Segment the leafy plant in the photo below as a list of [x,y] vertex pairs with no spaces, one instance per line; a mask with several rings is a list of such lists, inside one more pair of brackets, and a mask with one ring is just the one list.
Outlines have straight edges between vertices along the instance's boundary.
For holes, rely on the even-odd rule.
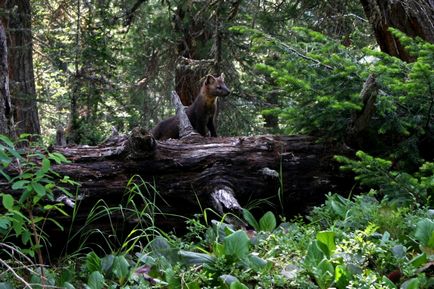
[[416,228],[415,237],[420,243],[422,251],[429,255],[434,255],[434,223],[431,219],[425,218],[426,219],[422,219],[416,224]]
[[[0,135],[0,161],[1,163],[0,172],[5,178],[11,186],[12,192],[16,192],[15,194],[5,193],[1,193],[2,203],[5,210],[0,213],[0,235],[6,240],[12,237],[19,238],[24,246],[21,251],[33,257],[36,255],[41,266],[42,283],[44,283],[43,259],[42,250],[44,234],[44,226],[47,221],[54,223],[63,231],[63,227],[53,218],[49,216],[50,212],[55,211],[64,215],[68,215],[62,208],[63,204],[55,201],[55,192],[60,192],[67,196],[72,197],[68,190],[62,186],[76,186],[75,182],[71,180],[66,176],[62,177],[52,169],[52,162],[59,164],[67,162],[67,159],[62,155],[58,153],[42,152],[37,146],[31,147],[26,151],[17,149],[9,138]],[[26,141],[26,134],[20,138],[21,142]]]
[[341,156],[335,156],[336,160],[344,164],[340,167],[344,170],[351,170],[356,173],[355,179],[363,185],[376,188],[392,202],[401,203],[407,202],[418,203],[427,203],[432,197],[434,193],[433,189],[434,177],[434,167],[433,163],[427,162],[422,165],[417,173],[413,175],[402,171],[395,171],[391,169],[392,162],[378,157],[374,157],[362,151],[358,151],[356,155],[360,160],[354,160]]
[[249,225],[253,227],[256,231],[261,232],[259,231],[272,232],[276,227],[276,219],[273,213],[269,211],[262,216],[258,222],[255,218],[250,212],[249,210],[245,209],[243,209],[243,216]]

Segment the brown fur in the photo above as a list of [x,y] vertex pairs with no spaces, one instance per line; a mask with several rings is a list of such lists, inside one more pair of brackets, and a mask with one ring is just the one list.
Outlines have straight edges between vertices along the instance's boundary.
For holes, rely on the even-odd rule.
[[[222,74],[217,78],[211,75],[207,75],[205,79],[198,95],[192,105],[187,108],[186,113],[193,127],[193,129],[203,136],[208,136],[208,129],[212,137],[216,137],[215,117],[216,111],[216,105],[217,97],[222,96],[227,96],[230,92],[224,82],[224,75]],[[150,132],[157,139],[163,140],[171,138],[175,139],[179,138],[179,123],[177,115],[162,121]]]

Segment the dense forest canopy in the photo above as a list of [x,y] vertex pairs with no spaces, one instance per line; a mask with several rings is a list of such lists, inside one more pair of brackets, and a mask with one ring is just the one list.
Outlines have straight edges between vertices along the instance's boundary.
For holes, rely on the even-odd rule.
[[[434,194],[434,2],[430,0],[255,0],[0,0],[0,231],[0,288],[165,288],[389,288],[433,288],[434,236],[433,198]],[[183,105],[190,106],[215,80],[228,86],[211,111],[219,138],[196,136],[186,141],[156,141],[148,132],[162,120],[176,114],[170,97],[178,95]],[[226,199],[236,210],[228,212],[217,207],[202,208],[203,191],[196,191],[195,183],[209,189],[219,181],[225,185],[214,187],[212,197]],[[166,216],[181,218],[187,233],[181,237],[160,229],[156,220],[168,223]],[[326,187],[333,191],[319,191],[323,205],[287,212],[317,193],[316,189]],[[163,213],[155,201],[168,191],[182,209],[179,217],[165,200],[162,207],[173,211]],[[193,209],[181,202],[180,194],[187,194],[202,210],[193,218]],[[81,204],[90,191],[105,194],[94,203]],[[61,249],[52,236],[62,230],[68,239]],[[337,166],[352,173],[345,176],[351,186],[343,186]],[[267,191],[262,199],[249,199],[254,193]],[[311,209],[303,218],[284,219]],[[118,197],[115,207],[107,200],[114,195]],[[233,196],[244,194],[240,205]],[[150,150],[135,153],[134,146]],[[218,175],[225,171],[229,179]]]
[[[159,120],[173,113],[168,95],[175,87],[187,105],[189,94],[196,95],[201,78],[208,73],[225,73],[228,84],[233,90],[232,96],[221,103],[221,132],[226,135],[238,135],[279,131],[276,121],[260,112],[264,109],[290,104],[288,96],[276,94],[280,89],[269,76],[257,69],[255,65],[272,61],[269,57],[286,62],[303,61],[299,56],[289,54],[270,45],[262,55],[255,52],[257,48],[250,35],[239,35],[233,27],[242,26],[260,30],[282,42],[296,41],[297,35],[289,29],[294,26],[303,26],[326,34],[337,43],[344,43],[354,49],[369,45],[373,47],[374,41],[360,3],[349,1],[333,2],[301,1],[32,1],[32,21],[34,72],[43,135],[52,139],[57,126],[75,128],[71,138],[77,143],[95,143],[102,140],[113,125],[120,131],[127,131],[138,124],[150,128]],[[306,53],[315,47],[301,47],[294,42],[295,48]],[[266,85],[276,86],[271,94],[264,92]],[[11,9],[14,1],[6,1],[11,11],[22,12]],[[31,11],[22,11],[28,17]],[[264,129],[264,122],[270,124]]]
[[[220,100],[218,112],[219,135],[245,135],[269,133],[305,133],[342,141],[352,114],[361,110],[362,104],[358,98],[362,85],[371,72],[377,75],[381,93],[377,101],[379,106],[368,133],[380,134],[407,133],[409,137],[423,133],[427,145],[432,143],[432,138],[425,133],[431,129],[430,92],[430,77],[416,76],[414,83],[422,81],[423,88],[414,96],[408,97],[403,86],[408,85],[406,78],[419,65],[411,64],[425,52],[414,49],[404,49],[405,44],[398,31],[389,28],[400,29],[412,37],[417,36],[432,43],[432,5],[422,1],[356,1],[50,1],[4,1],[2,18],[9,36],[9,70],[19,74],[11,74],[12,96],[17,132],[39,133],[39,121],[44,141],[53,143],[56,130],[60,127],[67,130],[68,143],[95,144],[103,140],[113,128],[126,133],[136,126],[151,128],[159,121],[174,113],[170,100],[170,91],[176,89],[184,105],[189,105],[197,94],[203,77],[209,73],[218,75],[224,71],[227,84],[232,90],[231,96]],[[410,63],[402,63],[378,52],[379,48]],[[376,145],[401,146],[406,138],[395,136],[396,142]],[[385,103],[395,98],[407,101],[394,108]],[[408,114],[419,118],[396,121],[396,117]],[[402,52],[394,52],[389,48],[391,40]],[[391,69],[382,71],[391,65],[402,72],[401,77]],[[403,83],[399,86],[388,80],[390,76]],[[21,41],[31,41],[34,45],[20,46]],[[25,63],[13,62],[12,59],[25,59]],[[365,144],[357,144],[357,148],[366,148]],[[30,84],[20,88],[21,82]],[[423,65],[432,59],[423,59]],[[24,110],[31,115],[19,114]],[[411,101],[420,96],[420,101]],[[26,71],[20,77],[19,71]],[[21,52],[25,58],[18,57]]]

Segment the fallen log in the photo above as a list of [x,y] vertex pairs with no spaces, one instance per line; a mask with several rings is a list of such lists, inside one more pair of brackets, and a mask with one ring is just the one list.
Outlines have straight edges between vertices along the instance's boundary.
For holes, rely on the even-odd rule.
[[128,181],[136,175],[156,189],[161,199],[157,206],[164,212],[186,216],[191,216],[202,208],[210,207],[220,213],[237,212],[251,201],[270,198],[276,206],[291,215],[300,213],[323,200],[324,194],[330,191],[342,190],[342,177],[332,159],[334,152],[310,136],[271,136],[199,138],[178,140],[156,141],[143,130],[135,129],[129,138],[121,136],[108,145],[91,146],[54,147],[55,151],[63,153],[72,162],[68,164],[55,165],[54,170],[63,175],[67,175],[80,183],[79,194],[82,201],[81,210],[89,210],[101,198],[108,204],[120,204],[123,198]]
[[[65,203],[74,219],[60,215],[53,216],[73,235],[85,226],[97,228],[102,231],[113,231],[113,227],[120,231],[126,232],[140,221],[136,215],[122,212],[108,214],[110,219],[102,218],[90,225],[88,217],[95,207],[102,199],[106,207],[128,206],[126,199],[131,201],[130,190],[126,187],[142,187],[141,196],[134,198],[136,210],[146,206],[149,199],[158,209],[154,209],[157,226],[165,228],[183,228],[185,219],[202,212],[203,208],[210,208],[218,214],[232,213],[238,216],[242,208],[260,200],[266,200],[256,207],[259,214],[271,209],[284,216],[293,216],[321,203],[328,192],[342,192],[349,189],[350,179],[346,178],[339,172],[337,164],[332,160],[337,151],[309,136],[275,136],[269,135],[245,137],[202,137],[193,132],[182,106],[178,106],[178,115],[187,127],[181,128],[183,138],[179,140],[156,141],[146,130],[139,128],[134,129],[129,136],[114,134],[99,146],[56,146],[50,149],[61,153],[72,162],[51,167],[59,174],[68,176],[80,184],[75,200],[61,195],[57,200]],[[70,240],[71,235],[59,234],[58,227],[50,227],[45,229],[49,236],[56,236],[53,242],[62,244]],[[18,191],[14,192],[6,182],[0,181],[0,191],[18,195]]]
[[[257,200],[267,200],[275,208],[261,204],[257,211],[261,214],[270,209],[281,215],[292,216],[302,213],[313,206],[321,203],[328,192],[342,192],[349,187],[331,157],[336,153],[323,144],[318,143],[316,139],[308,136],[275,136],[269,135],[245,137],[194,137],[194,141],[188,138],[179,140],[156,141],[144,129],[134,129],[129,137],[120,135],[98,146],[77,146],[55,147],[51,150],[62,153],[72,162],[59,165],[53,165],[53,169],[61,175],[66,175],[80,184],[76,200],[62,200],[70,206],[76,206],[74,222],[68,217],[57,215],[56,220],[64,226],[67,231],[76,232],[86,225],[104,231],[111,231],[115,225],[120,230],[126,232],[140,221],[135,216],[125,218],[121,213],[110,216],[110,222],[106,219],[96,220],[94,224],[88,224],[88,215],[102,199],[107,207],[114,207],[124,204],[129,195],[127,185],[133,176],[137,176],[134,180],[146,182],[147,187],[142,186],[143,195],[150,200],[154,200],[159,213],[156,217],[156,224],[160,227],[174,229],[184,228],[185,217],[191,217],[205,208],[211,208],[216,212],[222,214],[230,212],[237,215],[242,208]],[[54,246],[66,243],[71,237],[64,233],[59,233],[58,227],[45,227],[48,235],[57,237],[50,239]],[[16,194],[5,182],[0,182],[0,191]],[[71,217],[73,209],[69,207],[68,211]],[[135,204],[145,204],[138,199]]]

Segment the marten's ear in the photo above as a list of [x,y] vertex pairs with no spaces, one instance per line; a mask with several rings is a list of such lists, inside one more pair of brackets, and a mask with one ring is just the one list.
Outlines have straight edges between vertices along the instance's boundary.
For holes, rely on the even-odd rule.
[[224,81],[224,77],[225,77],[224,73],[221,73],[220,77],[222,81]]
[[209,85],[215,82],[215,80],[214,76],[210,75],[207,75],[206,77],[205,84],[208,85]]

